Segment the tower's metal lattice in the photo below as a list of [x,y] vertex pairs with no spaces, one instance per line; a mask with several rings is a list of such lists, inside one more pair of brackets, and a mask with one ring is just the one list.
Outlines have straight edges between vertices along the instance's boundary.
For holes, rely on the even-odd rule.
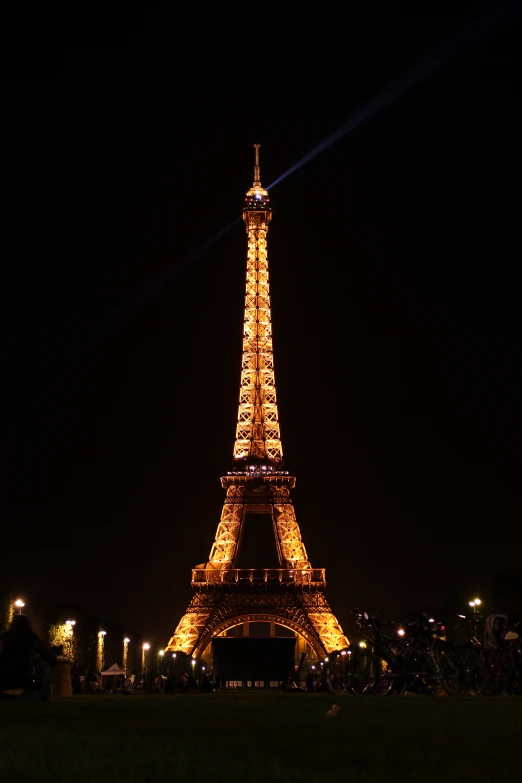
[[[284,470],[275,385],[267,246],[267,232],[272,215],[268,191],[260,186],[259,145],[255,144],[254,182],[244,199],[243,213],[248,239],[243,349],[238,416],[233,454],[235,468],[220,479],[226,495],[220,521],[207,563],[195,568],[192,573],[193,597],[166,649],[198,656],[207,648],[212,638],[240,622],[259,621],[276,621],[300,634],[319,656],[347,646],[348,642],[325,597],[325,569],[312,569],[301,536],[290,494],[296,478]],[[280,568],[276,569],[240,569],[236,567],[246,515],[271,514]]]

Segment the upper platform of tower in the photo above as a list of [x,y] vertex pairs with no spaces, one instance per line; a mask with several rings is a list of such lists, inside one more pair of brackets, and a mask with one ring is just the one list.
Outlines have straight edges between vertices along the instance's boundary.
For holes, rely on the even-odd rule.
[[271,208],[268,191],[262,187],[260,179],[259,152],[260,144],[254,144],[255,153],[254,181],[252,186],[247,192],[244,199],[243,212],[246,213],[253,211],[260,211],[271,212]]

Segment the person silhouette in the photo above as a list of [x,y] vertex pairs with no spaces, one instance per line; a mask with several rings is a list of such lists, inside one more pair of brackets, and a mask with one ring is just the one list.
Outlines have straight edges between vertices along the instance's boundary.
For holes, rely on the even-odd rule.
[[[0,700],[46,700],[49,696],[49,689],[51,670],[56,664],[56,657],[52,651],[46,647],[33,631],[28,616],[20,614],[14,616],[7,632],[0,636]],[[40,675],[38,683],[37,676],[38,668]]]

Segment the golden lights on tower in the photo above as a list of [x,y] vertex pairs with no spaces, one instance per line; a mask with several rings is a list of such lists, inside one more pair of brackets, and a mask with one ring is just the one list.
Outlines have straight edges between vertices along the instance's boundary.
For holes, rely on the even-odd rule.
[[[307,632],[286,624],[309,639],[319,652],[331,652],[348,646],[348,642],[321,589],[325,586],[324,569],[312,569],[301,535],[290,493],[296,479],[283,469],[283,457],[275,382],[267,244],[267,234],[272,215],[269,192],[260,185],[259,144],[255,144],[254,182],[244,197],[243,214],[247,236],[247,254],[242,359],[236,432],[233,450],[234,470],[221,478],[222,487],[226,489],[226,497],[208,561],[193,571],[193,587],[239,581],[241,577],[236,566],[245,517],[249,513],[271,513],[280,567],[280,583],[318,585],[301,600],[309,622]],[[181,619],[167,646],[169,652],[181,651],[200,656],[209,639],[208,624],[214,610],[213,599],[196,590],[188,610]],[[264,578],[269,579],[269,569],[265,569]],[[271,613],[277,619],[275,603]]]
[[243,208],[243,214],[247,235],[247,263],[244,318],[242,364],[238,416],[233,454],[236,461],[255,458],[273,463],[281,463],[282,453],[275,384],[267,246],[267,232],[272,215],[268,191],[260,186],[259,145],[254,145],[256,149],[256,161],[253,186],[247,191]]

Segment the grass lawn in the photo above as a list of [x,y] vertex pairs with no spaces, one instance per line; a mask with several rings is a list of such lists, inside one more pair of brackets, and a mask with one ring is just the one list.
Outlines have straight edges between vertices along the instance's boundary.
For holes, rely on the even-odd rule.
[[[312,783],[379,781],[464,783],[517,778],[521,775],[522,700],[513,698],[389,698],[274,692],[228,692],[211,694],[88,696],[38,703],[0,703],[0,782],[23,783],[30,781],[61,783],[99,783],[181,781],[213,783],[236,781],[306,781]],[[342,707],[335,717],[324,716],[334,702]]]

